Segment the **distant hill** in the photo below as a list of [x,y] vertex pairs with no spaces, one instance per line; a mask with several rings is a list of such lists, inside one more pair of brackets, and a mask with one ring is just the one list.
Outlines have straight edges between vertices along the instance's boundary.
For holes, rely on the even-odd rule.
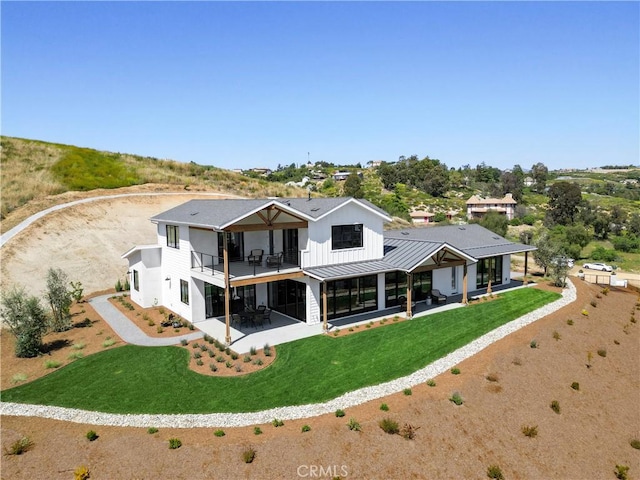
[[68,192],[84,192],[100,189],[112,189],[150,184],[160,185],[163,190],[180,189],[199,191],[211,191],[248,196],[301,196],[306,194],[305,190],[249,177],[219,168],[137,155],[106,152],[74,146],[3,136],[0,140],[2,151],[0,156],[1,182],[0,216],[3,231],[18,223],[26,214],[16,214],[17,210],[32,203],[42,204],[38,210],[59,202],[50,197]]

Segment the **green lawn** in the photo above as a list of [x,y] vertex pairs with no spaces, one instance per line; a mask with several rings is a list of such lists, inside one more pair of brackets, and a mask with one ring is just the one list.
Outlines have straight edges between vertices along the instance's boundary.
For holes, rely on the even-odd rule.
[[497,300],[439,313],[338,338],[317,336],[277,346],[277,359],[271,366],[259,372],[241,377],[221,378],[203,376],[188,370],[189,351],[178,347],[140,347],[128,345],[86,357],[38,380],[2,392],[2,401],[54,405],[106,412],[129,413],[199,413],[256,411],[280,406],[304,404],[325,401],[355,389],[384,382],[412,373],[478,337],[532,310],[559,298],[558,294],[531,288],[502,293]]

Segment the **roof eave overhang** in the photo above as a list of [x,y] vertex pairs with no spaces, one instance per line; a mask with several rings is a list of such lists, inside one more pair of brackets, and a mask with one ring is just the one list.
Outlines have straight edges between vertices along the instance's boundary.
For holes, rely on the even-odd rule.
[[385,215],[380,212],[373,209],[354,198],[351,198],[346,201],[341,203],[332,209],[319,216],[316,220],[319,220],[323,218],[341,208],[351,203],[355,203],[360,206],[380,217],[385,221],[389,222],[393,219],[387,215]]
[[418,262],[406,271],[411,272],[422,265],[426,261],[444,249],[446,249],[452,252],[456,255],[461,257],[468,263],[477,263],[478,259],[456,248],[445,242],[437,249],[433,252],[426,256],[420,261]]
[[262,205],[247,212],[238,217],[227,222],[217,227],[218,230],[223,230],[248,217],[255,214],[260,211],[273,206],[281,209],[291,215],[308,221],[315,221],[315,219],[287,205],[276,200],[272,200]]

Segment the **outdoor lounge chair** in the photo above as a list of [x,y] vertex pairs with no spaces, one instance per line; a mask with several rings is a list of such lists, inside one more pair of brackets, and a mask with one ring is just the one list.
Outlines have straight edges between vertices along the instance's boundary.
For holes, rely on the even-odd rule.
[[253,249],[248,257],[248,263],[251,265],[261,265],[264,251],[261,249]]
[[269,267],[279,267],[282,265],[283,253],[281,252],[276,254],[267,256],[266,263],[268,268]]
[[[402,296],[398,297],[398,302],[401,306],[401,309],[404,311],[408,310],[407,309],[407,299],[405,296]],[[416,304],[413,300],[411,305],[412,309],[412,312],[416,311],[415,310]]]
[[432,289],[431,292],[431,296],[433,300],[437,303],[442,303],[440,302],[446,303],[447,299],[447,296],[443,294],[437,289]]

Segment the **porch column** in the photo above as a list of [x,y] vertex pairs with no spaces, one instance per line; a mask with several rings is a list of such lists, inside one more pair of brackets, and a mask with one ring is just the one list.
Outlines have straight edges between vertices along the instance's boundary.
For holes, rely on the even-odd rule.
[[493,258],[489,257],[488,262],[488,281],[487,292],[485,293],[489,294],[492,293],[491,283],[492,275],[492,259]]
[[326,282],[322,282],[322,295],[323,317],[323,330],[326,334],[328,331],[328,325],[327,321],[328,317],[327,298],[327,282],[325,281]]
[[463,288],[462,303],[466,305],[467,303],[468,305],[468,298],[467,293],[468,289],[467,282],[467,266],[466,261],[463,266]]
[[524,274],[523,283],[525,285],[527,285],[528,281],[527,277],[528,267],[528,251],[526,251],[525,254]]
[[411,318],[412,316],[412,302],[413,276],[411,273],[407,273],[407,318]]
[[230,322],[230,293],[229,270],[228,243],[227,232],[223,232],[223,264],[224,272],[225,294],[225,325],[226,329],[225,342],[227,345],[231,345]]

